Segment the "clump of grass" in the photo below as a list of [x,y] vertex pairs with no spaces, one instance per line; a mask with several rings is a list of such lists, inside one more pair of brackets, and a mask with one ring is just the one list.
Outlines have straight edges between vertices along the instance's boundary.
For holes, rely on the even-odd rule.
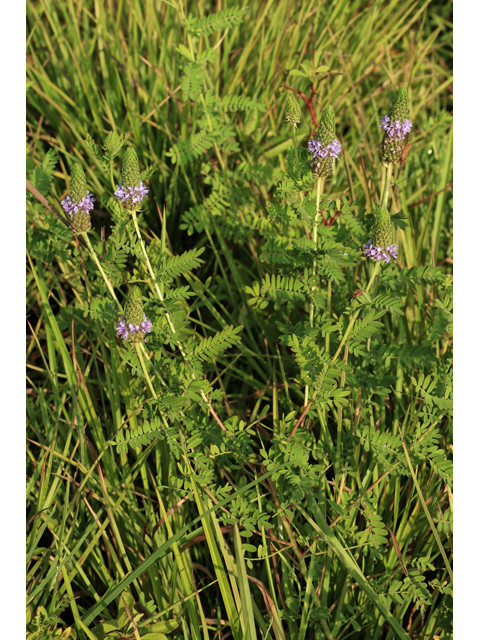
[[[246,8],[202,2],[188,16],[181,4],[145,1],[110,6],[106,3],[29,3],[27,159],[28,198],[27,349],[28,470],[27,593],[28,637],[139,638],[313,638],[451,637],[451,436],[451,5],[420,3],[319,3],[253,2]],[[405,104],[413,128],[394,155],[387,154],[379,123],[401,84],[409,88]],[[335,111],[335,159],[313,172],[307,141],[330,146]],[[362,256],[369,236],[375,246],[399,245],[387,264]],[[93,210],[83,202],[85,189],[96,197]]]

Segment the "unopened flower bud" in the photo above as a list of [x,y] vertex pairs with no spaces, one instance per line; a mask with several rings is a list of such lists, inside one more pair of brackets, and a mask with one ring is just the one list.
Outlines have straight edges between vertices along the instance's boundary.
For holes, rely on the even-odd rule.
[[302,116],[301,109],[295,94],[290,93],[287,98],[285,117],[286,122],[296,127],[301,121]]
[[332,174],[333,160],[338,158],[341,151],[341,147],[338,141],[335,137],[335,113],[332,107],[330,106],[323,111],[318,127],[317,134],[314,139],[308,142],[308,150],[312,157],[312,172],[318,177],[327,178]]
[[91,222],[89,212],[93,209],[94,203],[93,195],[87,189],[86,178],[82,166],[76,162],[72,169],[70,183],[70,193],[61,203],[62,208],[70,217],[72,222],[71,227],[76,234],[89,232],[91,226]]
[[113,131],[107,135],[104,144],[104,149],[109,156],[113,157],[118,154],[123,144],[123,139],[119,136]]

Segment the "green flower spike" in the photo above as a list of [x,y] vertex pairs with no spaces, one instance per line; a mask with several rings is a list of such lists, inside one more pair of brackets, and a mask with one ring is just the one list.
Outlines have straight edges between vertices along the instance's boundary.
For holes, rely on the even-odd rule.
[[323,112],[319,123],[316,137],[308,142],[308,150],[312,157],[312,171],[316,177],[327,178],[331,176],[333,168],[333,160],[339,157],[341,147],[338,141],[335,137],[335,113],[332,107],[328,106]]
[[117,335],[129,343],[134,344],[147,341],[146,335],[152,331],[152,323],[146,317],[144,313],[141,289],[137,286],[132,286],[129,291],[125,307],[124,317],[120,318],[116,327]]
[[386,165],[391,164],[395,165],[399,162],[401,158],[406,145],[406,135],[411,131],[412,123],[408,118],[408,98],[407,89],[402,86],[397,91],[394,99],[391,104],[388,114],[380,119],[380,125],[384,132],[381,147],[382,162]]
[[141,202],[148,195],[148,189],[141,180],[140,168],[136,152],[133,147],[128,147],[125,153],[122,166],[122,182],[117,188],[114,194],[117,199],[119,199],[122,205],[127,211],[134,212],[139,211]]
[[289,94],[287,98],[287,102],[286,106],[285,117],[286,122],[292,125],[296,128],[299,123],[300,123],[302,118],[301,109],[295,94]]
[[363,247],[363,252],[366,256],[379,262],[388,263],[393,259],[396,260],[398,256],[398,247],[393,241],[394,230],[389,211],[384,207],[379,207],[374,210],[374,217],[372,229],[372,237]]

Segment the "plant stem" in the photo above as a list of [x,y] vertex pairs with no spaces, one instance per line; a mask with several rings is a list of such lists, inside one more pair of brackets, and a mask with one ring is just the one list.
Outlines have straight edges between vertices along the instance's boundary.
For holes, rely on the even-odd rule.
[[[159,298],[162,303],[164,302],[164,297],[161,291],[148,256],[144,242],[139,229],[136,211],[132,212],[135,229],[141,245],[143,253],[145,257],[148,269],[153,280],[156,291]],[[207,405],[209,410],[213,417],[223,430],[226,430],[207,398],[203,390],[201,390],[201,397]],[[177,340],[177,344],[185,362],[188,362],[187,356],[182,343],[178,338]],[[172,321],[169,313],[167,311],[166,317],[171,330],[172,334],[176,334],[175,328]],[[194,372],[190,371],[193,380],[197,380]]]
[[[361,309],[361,305],[351,319],[347,328],[343,336],[340,344],[331,362],[331,366],[335,363],[353,327],[353,325],[359,314]],[[369,291],[377,275],[380,268],[381,263],[377,262],[375,266],[374,271],[366,288],[365,292]]]
[[390,185],[391,179],[393,172],[393,164],[389,163],[387,167],[383,166],[382,169],[382,189],[381,206],[386,208],[387,207],[390,189]]
[[151,382],[150,376],[148,374],[144,360],[142,351],[143,345],[137,343],[135,346],[146,381],[152,395],[156,400],[157,396],[156,393]]
[[92,246],[91,242],[89,238],[88,233],[83,233],[84,238],[87,244],[89,251],[99,270],[106,284],[108,289],[114,300],[117,304],[121,311],[121,306],[115,293],[112,285],[105,273]]
[[[331,281],[329,278],[327,286],[327,315],[328,319],[330,317],[331,309],[331,296],[332,292],[331,285]],[[325,350],[328,355],[329,352],[330,334],[328,331],[325,336]]]
[[[141,246],[147,265],[148,269],[153,281],[157,294],[159,298],[162,303],[164,302],[164,297],[162,294],[147,253],[145,244],[141,235],[135,210],[132,213],[133,220],[137,235],[139,239]],[[172,333],[175,334],[176,332],[172,321],[169,313],[167,311],[166,317]],[[182,350],[182,347],[179,348]]]
[[296,130],[296,126],[297,125],[293,124],[293,140],[294,146],[295,162],[297,165],[297,143]]
[[109,163],[109,175],[113,191],[115,192],[116,191],[116,187],[113,176],[113,158]]
[[[315,245],[315,249],[316,251],[317,240],[318,222],[320,214],[320,197],[323,192],[324,182],[323,178],[319,177],[317,181],[316,211],[313,229],[313,241]],[[314,305],[312,301],[310,304],[310,325],[313,329],[314,323]],[[305,387],[304,406],[308,405],[309,388],[308,384]],[[316,273],[317,264],[316,257],[314,257],[313,264],[313,277]],[[312,287],[312,292],[314,291],[315,287]]]

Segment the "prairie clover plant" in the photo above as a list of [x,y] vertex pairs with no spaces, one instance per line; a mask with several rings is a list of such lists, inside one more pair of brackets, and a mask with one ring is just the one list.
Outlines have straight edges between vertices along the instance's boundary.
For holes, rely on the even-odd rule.
[[[406,89],[399,90],[382,125],[384,140],[372,153],[371,172],[383,166],[382,175],[363,181],[354,149],[360,132],[344,115],[350,112],[318,50],[286,77],[300,84],[286,95],[285,113],[266,91],[249,85],[250,48],[231,55],[247,8],[230,7],[212,15],[187,16],[182,3],[164,12],[177,41],[174,55],[161,62],[182,87],[164,108],[177,110],[168,135],[154,150],[145,121],[127,136],[112,131],[101,141],[87,135],[88,163],[106,228],[86,234],[92,202],[80,164],[73,167],[69,196],[62,203],[77,237],[29,195],[29,249],[33,324],[49,374],[36,363],[29,373],[28,415],[36,432],[30,483],[29,594],[31,632],[52,632],[63,621],[51,618],[66,595],[80,637],[116,635],[201,638],[231,633],[233,640],[330,638],[408,638],[404,627],[412,621],[412,635],[428,637],[447,626],[451,594],[450,554],[452,463],[444,445],[451,418],[451,287],[445,266],[414,266],[423,246],[408,245],[404,219],[397,211],[397,181],[409,131]],[[27,173],[34,189],[53,203],[55,153],[49,152]],[[73,491],[69,475],[49,472],[52,451],[84,478],[85,500],[68,500]],[[314,138],[308,131],[321,86],[325,101]],[[85,546],[81,533],[102,522],[98,541]],[[128,101],[138,99],[129,79],[122,88]],[[124,95],[110,112],[116,118],[125,104]],[[273,65],[264,86],[276,82]],[[337,116],[327,100],[338,99]],[[157,163],[142,170],[146,158]],[[154,133],[168,128],[166,118]]]

